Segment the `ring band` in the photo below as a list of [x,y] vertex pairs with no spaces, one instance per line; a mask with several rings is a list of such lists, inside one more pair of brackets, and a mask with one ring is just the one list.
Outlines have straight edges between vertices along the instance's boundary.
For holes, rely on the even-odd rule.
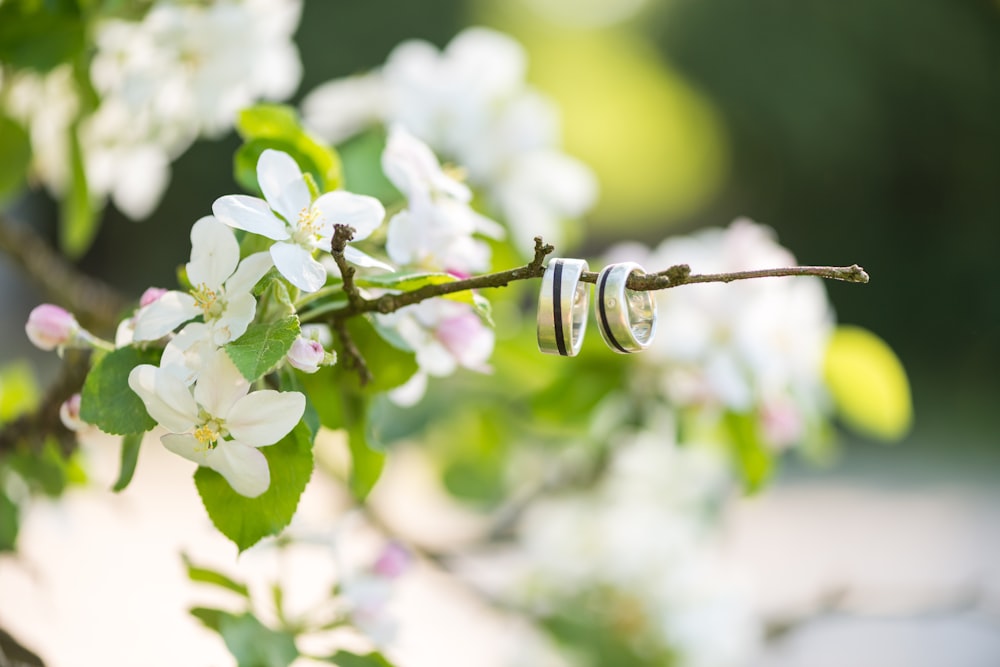
[[553,258],[549,263],[542,278],[537,317],[537,338],[540,351],[547,354],[556,354],[564,356],[575,356],[580,352],[588,316],[590,286],[580,281],[582,273],[590,269],[586,260]]
[[615,351],[625,354],[641,351],[649,347],[655,333],[656,325],[656,301],[649,291],[635,291],[626,288],[626,282],[633,273],[644,274],[644,270],[636,262],[624,262],[606,266],[599,274],[597,282],[597,310],[599,329],[603,339]]

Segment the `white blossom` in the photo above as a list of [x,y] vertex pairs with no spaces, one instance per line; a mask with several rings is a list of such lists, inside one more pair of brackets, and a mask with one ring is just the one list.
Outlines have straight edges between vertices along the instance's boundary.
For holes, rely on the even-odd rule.
[[729,483],[725,460],[713,450],[691,444],[682,448],[675,445],[670,433],[675,429],[667,412],[641,432],[622,436],[614,444],[610,468],[594,490],[573,492],[535,502],[526,512],[518,537],[528,561],[520,595],[537,609],[567,608],[571,614],[580,595],[597,589],[615,599],[628,600],[640,618],[631,626],[642,631],[641,641],[668,649],[682,666],[694,667],[741,666],[759,646],[761,627],[748,594],[737,573],[718,559],[710,528],[712,506],[725,496]]
[[162,198],[170,179],[170,164],[200,136],[219,136],[231,127],[238,111],[261,99],[280,101],[293,94],[301,77],[301,64],[292,38],[301,13],[301,0],[223,0],[211,3],[156,2],[140,20],[102,19],[92,27],[95,50],[89,74],[99,101],[95,109],[81,116],[84,106],[71,65],[62,65],[46,75],[15,71],[4,83],[3,107],[28,128],[32,144],[33,172],[56,196],[64,196],[71,182],[71,132],[77,133],[89,193],[97,202],[109,197],[122,212],[134,219],[147,218]]
[[387,177],[407,198],[409,207],[394,215],[388,226],[386,248],[391,259],[400,264],[423,269],[469,274],[486,270],[490,264],[490,247],[473,235],[480,234],[494,238],[503,238],[503,227],[473,210],[469,204],[472,194],[468,187],[445,171],[429,147],[401,126],[395,125],[390,130],[386,148],[382,156],[383,169]]
[[220,346],[242,335],[254,317],[256,310],[256,300],[250,291],[271,266],[271,257],[266,253],[256,253],[240,261],[238,244],[231,230],[211,216],[200,218],[193,226],[191,232],[192,248],[191,259],[186,266],[187,276],[193,288],[188,292],[168,291],[142,309],[136,315],[133,337],[136,341],[158,340],[182,324],[200,316],[204,322],[191,324],[189,336],[197,332],[197,337],[209,341],[212,346]]
[[249,393],[250,385],[222,349],[214,353],[192,389],[169,370],[146,364],[137,366],[129,375],[129,385],[142,400],[151,417],[169,432],[160,439],[168,450],[220,473],[237,493],[249,497],[260,496],[270,485],[270,474],[267,461],[258,448],[274,444],[290,432],[301,418],[305,408],[305,397],[302,393],[265,390]]
[[495,337],[493,329],[485,324],[469,305],[444,299],[430,299],[389,314],[376,316],[380,326],[393,330],[398,337],[415,352],[419,371],[410,381],[389,395],[400,405],[412,405],[422,398],[426,386],[427,376],[440,377],[451,375],[461,367],[484,373],[490,372],[489,359],[493,352]]
[[437,152],[467,170],[469,183],[483,192],[487,202],[509,226],[519,247],[531,248],[531,239],[538,234],[558,244],[563,236],[563,223],[584,214],[596,201],[597,181],[588,167],[561,152],[558,113],[551,102],[525,82],[527,57],[519,43],[501,33],[483,28],[470,28],[457,35],[442,51],[424,41],[410,40],[395,47],[383,67],[366,75],[324,84],[308,95],[302,105],[306,122],[329,140],[340,141],[370,124],[401,125]]
[[[648,352],[664,396],[676,406],[760,413],[763,433],[774,446],[786,446],[801,440],[809,423],[820,418],[827,406],[822,367],[826,345],[834,324],[833,313],[820,280],[811,276],[740,281],[727,284],[697,284],[658,293],[658,333]],[[613,251],[613,255],[637,260],[652,269],[685,263],[696,273],[714,273],[797,265],[794,255],[777,243],[772,229],[741,218],[725,229],[709,229],[687,236],[670,237],[650,254],[633,245]]]
[[[315,292],[326,282],[327,270],[314,256],[317,250],[329,250],[336,223],[348,225],[355,229],[353,241],[365,240],[381,223],[385,214],[382,204],[376,198],[342,191],[327,192],[313,201],[306,179],[293,158],[284,152],[268,149],[261,154],[257,166],[257,177],[265,199],[244,195],[229,195],[218,198],[213,205],[213,211],[218,219],[229,226],[261,235],[275,241],[269,250],[276,269],[294,285],[307,292]],[[385,268],[392,270],[390,266],[349,245],[344,249],[344,258],[360,266]]]

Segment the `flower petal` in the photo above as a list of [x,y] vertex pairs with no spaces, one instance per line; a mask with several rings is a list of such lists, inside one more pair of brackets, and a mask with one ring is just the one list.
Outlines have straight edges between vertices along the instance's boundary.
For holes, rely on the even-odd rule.
[[305,292],[314,292],[320,289],[326,281],[327,273],[321,264],[313,258],[311,252],[296,244],[279,242],[271,246],[270,254],[278,271],[294,285]]
[[394,267],[371,256],[349,245],[345,247],[344,254],[345,259],[355,265],[363,267],[370,267],[379,268],[390,271],[394,271]]
[[379,200],[366,195],[360,195],[344,191],[334,191],[321,195],[314,203],[312,207],[320,212],[321,222],[349,225],[355,229],[354,240],[358,241],[367,238],[382,222],[385,216],[385,209]]
[[199,441],[192,434],[167,434],[160,437],[161,442],[169,451],[183,457],[200,465],[207,465],[208,456],[211,450]]
[[223,349],[219,349],[207,358],[194,390],[194,398],[209,414],[218,419],[225,420],[232,406],[249,391],[250,385]]
[[219,472],[236,492],[247,497],[254,498],[264,493],[270,485],[270,475],[267,460],[259,450],[237,441],[223,441],[218,443],[215,449],[209,452],[205,465]]
[[261,153],[257,165],[257,178],[265,199],[272,209],[284,217],[289,224],[294,226],[301,211],[309,207],[311,200],[310,192],[299,166],[291,156],[281,151],[267,149]]
[[203,284],[214,290],[218,290],[234,271],[239,263],[239,245],[231,228],[210,216],[205,216],[197,221],[192,228],[190,237],[192,242],[191,260],[186,267],[188,279],[192,285],[198,286]]
[[249,293],[257,283],[267,272],[274,265],[269,252],[264,251],[247,256],[241,261],[233,274],[225,283],[226,292],[230,295],[241,293]]
[[151,417],[170,432],[183,433],[192,429],[198,421],[198,406],[183,380],[168,372],[147,364],[143,364],[135,367],[129,374],[129,386],[141,399]]
[[212,340],[216,346],[221,346],[242,336],[255,316],[257,301],[251,293],[242,293],[229,298],[224,313],[212,323],[213,333]]
[[140,341],[158,340],[170,332],[179,325],[199,315],[201,311],[197,306],[193,297],[187,293],[175,291],[171,291],[166,293],[156,301],[139,310],[136,316],[133,340]]
[[271,390],[261,390],[246,395],[235,403],[227,416],[226,425],[234,438],[250,446],[258,447],[273,444],[289,433],[301,418],[305,408],[305,396],[298,392],[279,392]]
[[217,199],[213,204],[213,212],[217,219],[228,226],[264,236],[274,240],[286,240],[289,236],[286,224],[275,216],[266,202],[261,199],[244,195],[227,195]]
[[166,372],[170,372],[180,378],[188,385],[192,384],[197,378],[207,359],[214,351],[216,347],[212,341],[212,327],[201,322],[192,322],[187,325],[166,344],[160,360],[160,370]]
[[168,450],[191,461],[219,472],[236,492],[247,497],[257,497],[268,489],[270,482],[269,468],[265,457],[256,449],[235,441],[219,441],[214,448],[210,448],[197,440],[194,436],[185,434],[169,434],[161,437],[161,441]]

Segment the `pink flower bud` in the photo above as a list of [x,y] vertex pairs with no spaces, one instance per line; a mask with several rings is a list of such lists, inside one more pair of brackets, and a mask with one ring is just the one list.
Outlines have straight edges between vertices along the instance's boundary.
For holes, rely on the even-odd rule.
[[372,571],[376,574],[389,579],[395,579],[407,571],[412,563],[412,555],[408,549],[397,541],[390,541],[383,549],[373,566]]
[[60,406],[59,415],[60,419],[65,427],[72,431],[79,431],[87,427],[87,423],[82,420],[80,416],[81,394],[75,393]]
[[140,307],[144,307],[156,301],[168,291],[165,288],[151,287],[145,290],[140,299]]
[[34,345],[40,349],[49,351],[68,344],[75,338],[81,328],[71,313],[57,306],[50,304],[42,304],[33,309],[29,315],[25,328],[28,337]]
[[287,354],[287,360],[295,368],[307,373],[315,373],[323,362],[325,357],[325,352],[322,346],[318,341],[306,338],[300,336],[295,340]]

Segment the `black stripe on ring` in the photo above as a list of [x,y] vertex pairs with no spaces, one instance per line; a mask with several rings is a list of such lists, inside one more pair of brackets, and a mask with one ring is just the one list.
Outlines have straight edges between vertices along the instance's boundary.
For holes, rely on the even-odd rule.
[[568,356],[565,340],[562,311],[561,290],[563,263],[561,260],[553,260],[553,285],[552,290],[554,329],[556,340],[557,349],[560,355],[564,356]]
[[610,275],[611,269],[605,271],[601,277],[599,288],[599,307],[598,309],[601,321],[602,328],[606,335],[607,340],[618,350],[623,353],[629,353],[615,338],[609,325],[607,316],[604,296],[606,283]]

